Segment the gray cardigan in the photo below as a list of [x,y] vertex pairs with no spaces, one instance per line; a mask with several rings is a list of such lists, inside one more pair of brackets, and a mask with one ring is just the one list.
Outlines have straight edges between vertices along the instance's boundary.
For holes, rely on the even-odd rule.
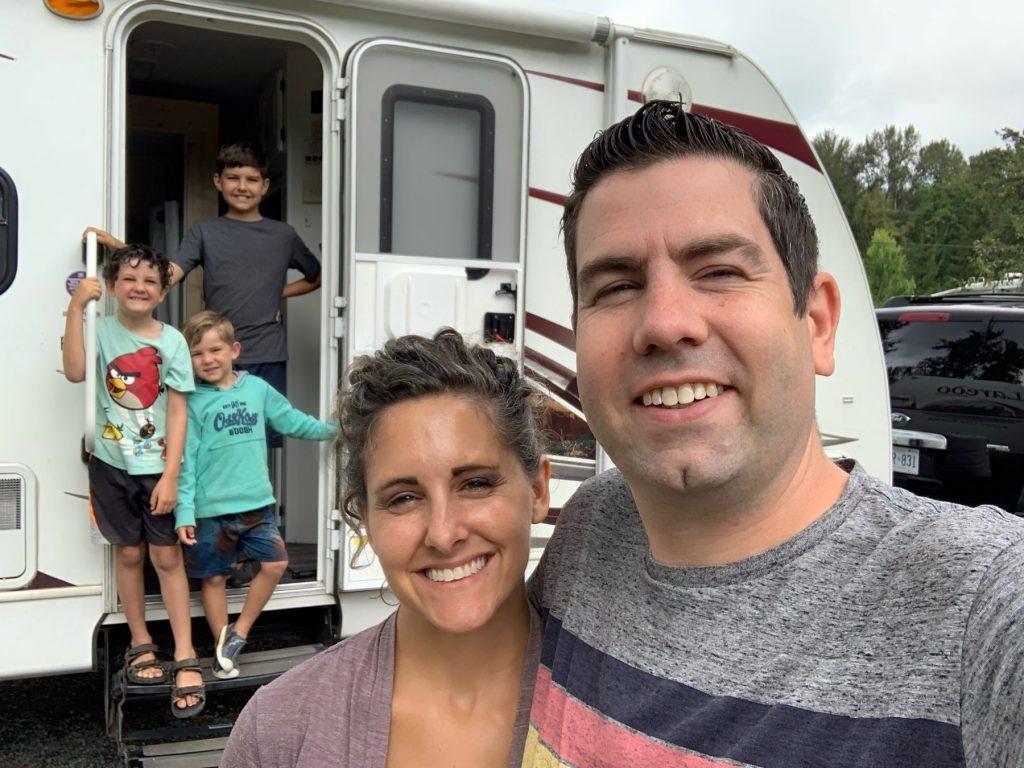
[[[256,693],[243,710],[235,724],[221,762],[221,768],[384,768],[386,763],[393,687],[396,612],[382,623],[353,636],[302,663]],[[509,755],[508,768],[520,767],[527,733],[542,632],[541,621],[531,607],[531,626],[517,706],[514,735]]]

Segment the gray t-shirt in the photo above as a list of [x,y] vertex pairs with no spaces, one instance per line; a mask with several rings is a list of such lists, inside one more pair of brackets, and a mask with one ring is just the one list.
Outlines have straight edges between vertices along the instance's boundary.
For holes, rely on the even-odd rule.
[[[382,623],[353,636],[306,661],[256,693],[238,717],[222,759],[220,768],[386,768],[393,686],[396,612]],[[533,610],[515,721],[515,727],[507,768],[519,768],[525,743],[537,663],[540,652],[541,627],[539,618]]]
[[769,551],[735,564],[700,568],[669,567],[654,561],[628,485],[617,470],[586,482],[560,514],[555,533],[529,589],[546,622],[524,766],[603,765],[829,767],[1024,766],[1024,521],[990,506],[972,509],[918,497],[870,477],[858,467],[846,466],[851,476],[839,501],[803,532]]
[[225,315],[233,323],[241,348],[238,363],[246,364],[283,361],[287,359],[286,339],[283,326],[277,317],[289,268],[299,270],[307,280],[314,281],[321,272],[320,264],[289,224],[266,218],[252,223],[225,217],[197,222],[182,240],[180,251],[170,258],[187,274],[197,266],[203,266],[203,289],[207,308]]

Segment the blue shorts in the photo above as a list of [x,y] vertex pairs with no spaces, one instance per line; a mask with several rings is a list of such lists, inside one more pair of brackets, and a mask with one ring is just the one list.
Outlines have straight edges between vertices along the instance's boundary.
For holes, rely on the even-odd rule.
[[261,562],[279,562],[287,560],[287,551],[275,521],[272,506],[248,512],[196,519],[196,544],[183,546],[187,575],[193,578],[206,578],[217,575],[228,575],[232,573],[240,550],[251,559]]

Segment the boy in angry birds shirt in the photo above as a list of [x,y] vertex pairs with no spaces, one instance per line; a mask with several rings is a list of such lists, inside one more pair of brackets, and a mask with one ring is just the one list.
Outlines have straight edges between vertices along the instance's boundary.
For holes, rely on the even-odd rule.
[[[177,502],[179,473],[187,423],[185,393],[194,389],[187,345],[178,331],[152,317],[170,287],[170,264],[162,254],[144,245],[130,245],[113,252],[104,266],[103,278],[118,307],[115,314],[96,319],[97,360],[85,360],[82,315],[87,302],[101,298],[101,287],[96,277],[82,280],[69,302],[62,353],[65,377],[72,382],[84,381],[87,365],[97,365],[95,446],[89,462],[90,503],[97,526],[106,540],[114,546],[117,589],[131,633],[131,642],[125,654],[125,675],[131,683],[141,685],[172,683],[171,711],[178,719],[195,715],[205,706],[205,691],[192,642],[188,587],[181,550],[174,528],[173,510]],[[145,619],[144,564],[147,546],[155,569],[174,638],[174,661],[167,670],[159,661]]]

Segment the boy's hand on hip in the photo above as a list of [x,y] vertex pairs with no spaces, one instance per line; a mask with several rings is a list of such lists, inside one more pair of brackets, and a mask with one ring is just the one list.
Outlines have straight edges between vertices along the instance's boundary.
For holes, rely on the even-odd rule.
[[177,529],[178,537],[181,544],[192,546],[196,543],[195,532],[195,526],[188,525],[190,526],[184,526]]
[[167,477],[165,474],[157,483],[151,495],[150,501],[152,514],[157,515],[167,514],[173,511],[176,505],[177,499],[177,480]]

